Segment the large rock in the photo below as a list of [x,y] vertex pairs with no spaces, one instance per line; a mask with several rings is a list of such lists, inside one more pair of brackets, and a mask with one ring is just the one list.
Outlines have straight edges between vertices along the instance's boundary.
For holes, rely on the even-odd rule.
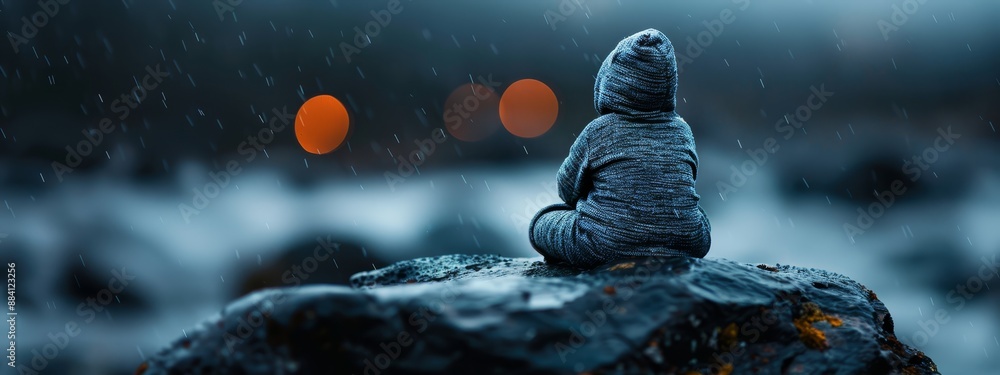
[[846,277],[821,270],[784,266],[756,266],[715,259],[647,258],[618,261],[588,272],[555,267],[536,259],[457,255],[404,261],[382,269],[353,276],[354,289],[334,285],[260,291],[226,307],[221,314],[142,364],[139,373],[302,374],[505,374],[510,373],[543,374],[586,373],[597,374],[727,373],[742,374],[937,374],[932,359],[896,340],[890,314],[872,291]]

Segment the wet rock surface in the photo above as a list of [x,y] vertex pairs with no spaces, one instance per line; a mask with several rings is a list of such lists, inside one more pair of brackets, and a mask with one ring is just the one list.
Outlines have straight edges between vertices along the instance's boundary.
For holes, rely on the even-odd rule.
[[259,291],[228,305],[222,312],[143,363],[137,374],[326,374],[330,373],[379,374],[497,373],[554,374],[574,373],[613,374],[711,373],[736,374],[932,374],[938,372],[931,359],[895,339],[891,315],[872,291],[844,276],[820,270],[785,266],[747,265],[719,259],[643,258],[619,261],[588,271],[546,265],[540,258],[527,259],[477,255],[455,255],[406,261],[351,277],[354,289],[342,286],[310,286]]
[[402,284],[499,278],[507,276],[544,277],[574,276],[586,272],[576,268],[547,264],[540,258],[509,258],[496,255],[471,255],[457,254],[426,258],[421,258],[399,262],[375,271],[358,273],[351,277],[351,285],[357,288],[369,288]]

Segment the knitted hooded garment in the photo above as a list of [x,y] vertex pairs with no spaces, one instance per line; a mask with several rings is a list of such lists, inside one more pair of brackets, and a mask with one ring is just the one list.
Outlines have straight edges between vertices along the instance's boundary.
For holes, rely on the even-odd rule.
[[677,71],[673,46],[664,34],[654,29],[648,29],[623,39],[602,63],[595,85],[595,106],[600,116],[585,127],[572,146],[557,175],[560,198],[566,203],[545,207],[534,216],[529,227],[529,237],[533,247],[550,261],[559,261],[582,267],[593,267],[620,258],[657,255],[684,255],[701,258],[707,254],[711,244],[709,219],[699,205],[699,196],[695,190],[698,162],[693,136],[689,125],[674,111],[676,103]]

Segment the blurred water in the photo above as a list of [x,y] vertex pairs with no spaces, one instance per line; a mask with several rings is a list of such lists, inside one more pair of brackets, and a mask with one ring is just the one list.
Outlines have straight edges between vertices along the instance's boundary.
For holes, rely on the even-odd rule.
[[[82,332],[58,359],[69,373],[100,373],[113,369],[124,371],[215,312],[239,294],[240,282],[250,273],[273,260],[298,239],[324,235],[357,241],[374,263],[444,253],[493,252],[511,256],[533,256],[521,216],[557,199],[551,192],[555,163],[526,168],[439,169],[410,178],[393,192],[381,176],[356,177],[347,182],[331,179],[302,190],[283,183],[281,170],[253,170],[237,177],[202,213],[186,224],[176,205],[189,199],[181,182],[150,189],[133,182],[83,176],[33,198],[23,192],[7,192],[7,201],[16,214],[0,216],[0,225],[11,233],[2,245],[18,255],[23,281],[21,293],[33,302],[22,315],[21,361],[28,361],[30,350],[47,342],[46,333],[58,331],[68,320],[82,323]],[[936,309],[947,309],[952,317],[929,341],[916,343],[948,373],[988,373],[1000,355],[995,339],[1000,308],[1000,291],[983,289],[960,312],[944,301],[951,284],[975,275],[977,258],[999,252],[1000,232],[995,231],[1000,175],[993,170],[976,173],[966,195],[897,205],[852,244],[841,228],[845,217],[850,217],[855,206],[811,196],[782,197],[774,170],[764,169],[726,202],[709,192],[725,158],[705,150],[699,190],[714,227],[711,256],[753,263],[778,263],[820,268],[845,274],[875,290],[893,314],[899,339],[912,345],[921,320],[929,319]],[[122,295],[88,325],[75,306],[87,297],[72,280],[89,277],[99,284],[112,278],[111,270],[126,267],[137,276]],[[927,260],[901,261],[901,255],[927,253]],[[459,228],[443,237],[432,229],[444,225]],[[941,276],[948,282],[927,282],[929,276]],[[441,250],[440,243],[456,244]],[[477,238],[495,234],[489,241]]]

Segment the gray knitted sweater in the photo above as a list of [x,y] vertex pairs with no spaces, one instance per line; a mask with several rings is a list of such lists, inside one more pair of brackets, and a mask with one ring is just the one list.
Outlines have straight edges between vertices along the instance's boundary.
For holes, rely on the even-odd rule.
[[[595,106],[600,116],[585,127],[571,148],[557,175],[560,196],[566,204],[544,208],[533,220],[530,235],[535,248],[548,257],[583,266],[591,266],[621,257],[662,254],[681,254],[703,258],[710,248],[710,224],[699,204],[699,197],[694,188],[699,163],[690,126],[674,111],[676,102],[677,74],[674,50],[666,36],[654,29],[648,29],[622,40],[606,59],[599,71],[595,86]],[[552,236],[572,236],[576,238],[543,238]],[[545,218],[545,213],[563,210]]]

